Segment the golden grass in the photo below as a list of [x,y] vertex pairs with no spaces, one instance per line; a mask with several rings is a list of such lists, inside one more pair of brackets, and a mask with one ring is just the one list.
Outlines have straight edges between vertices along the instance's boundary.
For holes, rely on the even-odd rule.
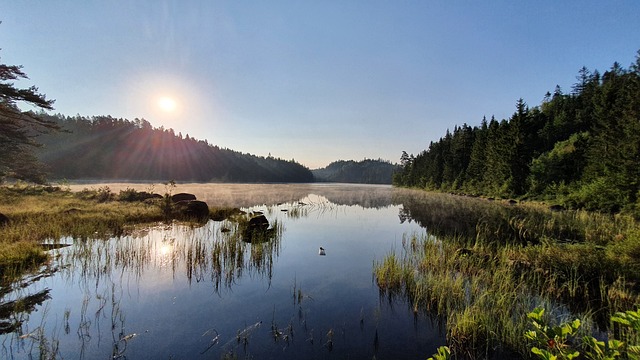
[[[106,188],[95,190],[87,190],[75,193],[57,188],[21,185],[0,187],[0,212],[10,219],[9,223],[0,227],[0,279],[5,281],[27,269],[44,262],[47,258],[39,244],[46,242],[57,242],[66,235],[75,238],[104,238],[121,235],[137,224],[158,222],[168,220],[159,203],[141,201],[125,202],[115,201],[116,196]],[[233,212],[223,210],[212,210],[212,215],[225,216]]]

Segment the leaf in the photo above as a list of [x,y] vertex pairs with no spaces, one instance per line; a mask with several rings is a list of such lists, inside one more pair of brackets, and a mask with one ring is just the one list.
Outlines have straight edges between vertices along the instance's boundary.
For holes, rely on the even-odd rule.
[[557,360],[557,357],[549,352],[550,351],[543,350],[536,347],[534,347],[530,350],[535,354],[538,355],[539,358],[546,360]]
[[531,319],[538,321],[542,321],[542,318],[546,309],[539,307],[539,308],[535,308],[532,312],[528,313],[527,316],[530,320]]
[[619,350],[623,348],[625,343],[619,340],[613,339],[608,341],[608,346],[610,350]]
[[566,355],[566,358],[570,360],[578,357],[581,354],[577,351],[574,352]]
[[533,330],[529,330],[525,332],[525,338],[529,339],[530,340],[537,340],[537,332]]
[[623,325],[631,326],[629,325],[631,325],[630,321],[626,319],[626,315],[623,313],[615,313],[617,314],[611,317],[611,321],[619,323]]
[[578,330],[581,325],[581,321],[579,319],[575,319],[572,323],[571,321],[571,327],[572,327],[574,331]]

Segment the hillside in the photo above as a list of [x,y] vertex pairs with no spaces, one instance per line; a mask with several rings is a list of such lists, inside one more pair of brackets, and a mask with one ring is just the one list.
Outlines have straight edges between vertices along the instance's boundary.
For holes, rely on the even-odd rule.
[[317,182],[323,182],[363,183],[366,184],[391,184],[393,173],[399,170],[399,166],[386,161],[366,159],[358,162],[352,160],[348,161],[341,160],[333,162],[324,168],[312,170]]
[[557,86],[553,94],[547,93],[541,105],[530,108],[521,98],[517,103],[515,112],[509,119],[484,121],[478,126],[472,127],[466,124],[455,128],[416,156],[402,153],[402,170],[393,178],[396,185],[501,197],[529,197],[552,200],[570,207],[610,212],[625,210],[640,215],[640,51],[635,62],[627,70],[616,62],[610,69],[602,74],[596,70],[592,72],[584,67],[579,72],[571,93],[566,94]]
[[61,126],[64,131],[37,137],[44,146],[38,152],[39,159],[49,168],[51,178],[64,179],[92,179],[167,180],[203,182],[313,182],[313,175],[309,169],[293,161],[288,161],[271,157],[260,157],[222,148],[188,136],[176,135],[173,129],[153,128],[148,121],[136,119],[132,121],[123,119],[116,119],[109,116],[87,117],[66,117],[57,115],[46,117]]

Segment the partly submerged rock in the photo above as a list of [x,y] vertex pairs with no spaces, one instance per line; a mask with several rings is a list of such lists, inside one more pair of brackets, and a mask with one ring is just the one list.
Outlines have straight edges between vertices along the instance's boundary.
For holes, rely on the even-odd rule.
[[196,200],[188,200],[186,201],[180,201],[175,204],[175,210],[177,217],[181,218],[194,219],[209,219],[209,207],[205,202]]
[[252,243],[255,242],[262,242],[267,241],[271,239],[274,233],[274,229],[270,229],[270,223],[264,215],[259,215],[251,218],[248,222],[245,229],[243,239],[246,242]]
[[264,230],[268,229],[270,225],[268,220],[267,219],[264,215],[257,215],[259,216],[255,216],[250,219],[248,225],[249,229],[254,230]]

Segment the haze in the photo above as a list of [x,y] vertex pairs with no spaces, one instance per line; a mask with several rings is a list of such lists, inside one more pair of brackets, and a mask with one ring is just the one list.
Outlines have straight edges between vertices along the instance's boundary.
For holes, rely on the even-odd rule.
[[397,162],[402,150],[416,154],[457,124],[478,125],[483,116],[505,118],[513,113],[518,97],[535,107],[558,84],[568,93],[580,68],[607,70],[615,60],[632,59],[638,49],[640,4],[636,1],[598,2],[594,1],[480,2],[467,1],[451,2],[419,1],[393,2],[363,1],[306,2],[286,1],[271,2],[139,1],[77,2],[4,1],[0,6],[0,55],[4,64],[22,64],[32,83],[55,102],[56,112],[68,115],[110,115],[129,119],[145,118],[154,126],[164,126],[223,147],[259,155],[293,159],[313,169],[339,159],[383,158]]

